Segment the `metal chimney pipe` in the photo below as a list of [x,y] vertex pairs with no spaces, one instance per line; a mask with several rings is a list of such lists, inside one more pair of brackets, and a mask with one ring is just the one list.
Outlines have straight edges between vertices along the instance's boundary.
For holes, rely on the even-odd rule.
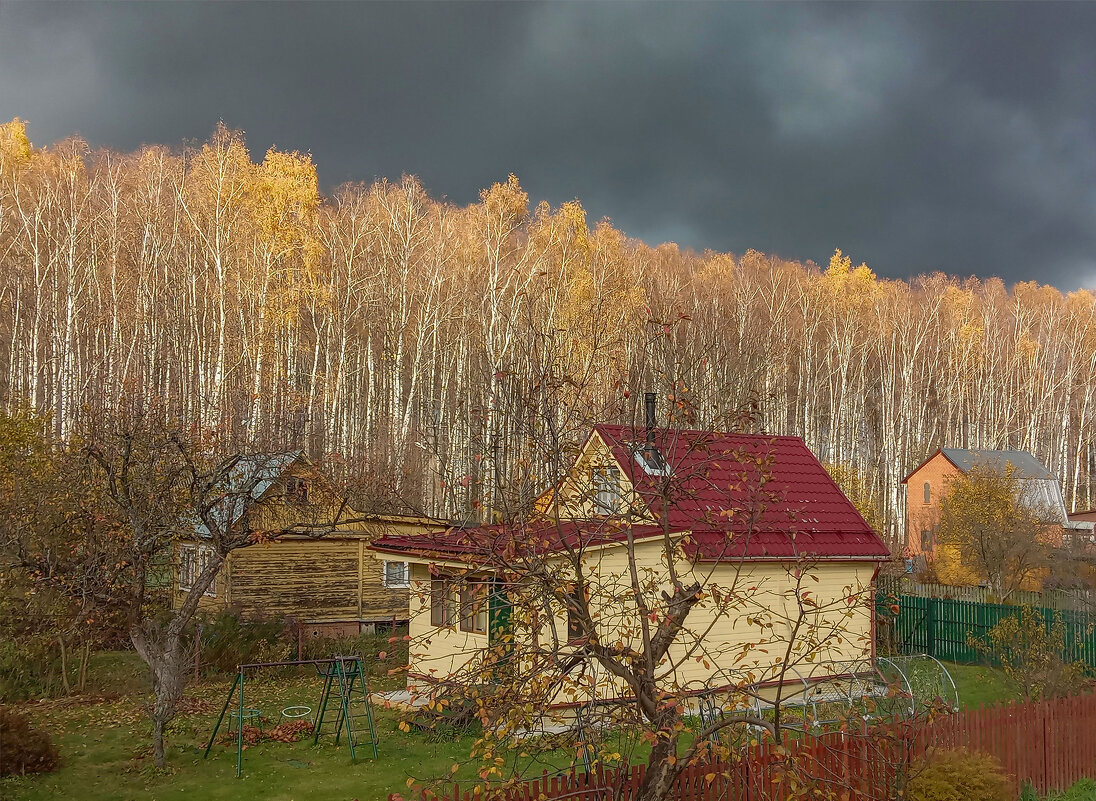
[[654,444],[654,430],[657,424],[656,408],[657,400],[657,394],[652,392],[648,392],[644,394],[646,426],[646,436],[647,444],[653,446]]

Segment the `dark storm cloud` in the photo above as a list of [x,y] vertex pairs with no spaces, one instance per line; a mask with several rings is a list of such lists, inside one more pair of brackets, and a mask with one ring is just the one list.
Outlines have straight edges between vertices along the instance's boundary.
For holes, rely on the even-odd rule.
[[0,5],[0,117],[26,117],[38,145],[79,130],[92,144],[118,148],[207,137],[218,119],[245,130],[257,155],[270,144],[313,152],[325,185],[414,172],[434,194],[468,203],[482,187],[514,171],[536,200],[581,199],[593,218],[607,215],[632,236],[742,253],[747,247],[824,263],[835,246],[890,276],[933,270],[1046,281],[1067,289],[1096,282],[1096,4],[863,5],[502,4],[48,4]]

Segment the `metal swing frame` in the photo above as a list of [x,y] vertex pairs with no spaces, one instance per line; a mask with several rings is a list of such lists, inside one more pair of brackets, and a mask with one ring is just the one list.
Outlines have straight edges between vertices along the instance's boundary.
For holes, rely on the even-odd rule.
[[[321,659],[240,664],[203,754],[203,759],[208,758],[218,732],[236,696],[238,723],[236,734],[236,777],[242,776],[243,724],[245,708],[245,684],[247,671],[269,668],[312,666],[324,681],[315,722],[313,744],[317,743],[322,732],[322,725],[334,693],[338,694],[338,712],[335,724],[335,744],[338,745],[342,733],[345,728],[352,761],[357,759],[356,747],[360,744],[352,721],[365,717],[373,759],[378,758],[376,727],[369,692],[363,657],[359,654]],[[351,702],[356,691],[362,692],[365,709],[365,716],[352,714]]]

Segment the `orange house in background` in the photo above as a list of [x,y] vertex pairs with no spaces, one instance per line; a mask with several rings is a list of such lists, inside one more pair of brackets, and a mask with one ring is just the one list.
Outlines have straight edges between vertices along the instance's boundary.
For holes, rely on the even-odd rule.
[[968,472],[976,466],[987,466],[1004,473],[1010,466],[1023,487],[1023,502],[1037,508],[1050,510],[1063,521],[1061,526],[1053,526],[1048,538],[1048,543],[1060,546],[1064,527],[1069,525],[1066,509],[1059,482],[1038,459],[1026,451],[944,448],[935,452],[902,481],[906,486],[906,543],[909,554],[914,558],[921,557],[934,565],[941,582],[952,584],[976,584],[980,578],[963,565],[961,555],[955,546],[939,544],[937,537],[940,519],[940,501],[948,491],[949,482],[955,477]]

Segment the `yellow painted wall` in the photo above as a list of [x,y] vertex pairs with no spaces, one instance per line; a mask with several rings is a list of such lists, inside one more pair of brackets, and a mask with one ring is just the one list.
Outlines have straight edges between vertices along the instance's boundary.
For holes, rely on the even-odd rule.
[[[689,614],[686,631],[679,636],[660,672],[666,685],[690,689],[767,681],[772,678],[785,653],[788,640],[793,638],[790,626],[798,614],[792,597],[796,582],[783,563],[744,562],[693,567],[683,560],[681,568],[696,575],[707,589],[733,590],[748,599],[728,615],[717,614],[711,602],[703,602]],[[828,643],[819,658],[830,661],[855,660],[871,653],[870,585],[875,563],[832,562],[816,565],[803,583],[822,608],[836,600],[859,594],[860,603],[850,608],[847,604],[811,615],[812,630],[827,632]],[[413,589],[411,602],[412,674],[436,678],[448,677],[474,657],[476,649],[486,644],[486,637],[458,632],[437,632],[429,624],[429,577],[426,563],[412,566]],[[634,630],[637,618],[630,598],[627,547],[617,546],[588,551],[586,565],[591,577],[590,584],[597,587],[590,601],[602,616],[599,637],[603,643],[625,640],[639,641]],[[623,695],[623,686],[610,676],[592,671],[587,676],[573,675],[576,685],[557,701],[585,701],[593,691],[601,698]],[[659,542],[638,543],[634,552],[642,575],[653,581],[665,581],[666,574]],[[556,631],[566,637],[566,616],[555,609]],[[546,622],[538,633],[544,643],[551,641],[551,628]],[[701,639],[704,650],[687,653],[688,646]],[[816,669],[814,661],[799,668],[805,675]]]
[[[595,430],[591,435],[570,471],[568,477],[561,485],[558,491],[558,514],[561,519],[597,519],[599,513],[593,497],[592,470],[596,467],[616,467],[619,471],[620,487],[623,506],[619,513],[614,515],[614,519],[624,519],[627,515],[635,523],[656,522],[645,505],[634,490],[626,470],[621,470],[611,451],[599,434]],[[553,491],[545,494],[536,503],[537,511],[546,516],[557,513],[552,507],[557,501]]]
[[488,645],[488,635],[461,631],[458,626],[446,627],[433,627],[430,622],[430,598],[431,580],[428,564],[414,562],[411,566],[411,587],[409,603],[409,635],[411,639],[409,662],[409,673],[412,679],[443,680],[456,674],[478,655],[479,651]]

